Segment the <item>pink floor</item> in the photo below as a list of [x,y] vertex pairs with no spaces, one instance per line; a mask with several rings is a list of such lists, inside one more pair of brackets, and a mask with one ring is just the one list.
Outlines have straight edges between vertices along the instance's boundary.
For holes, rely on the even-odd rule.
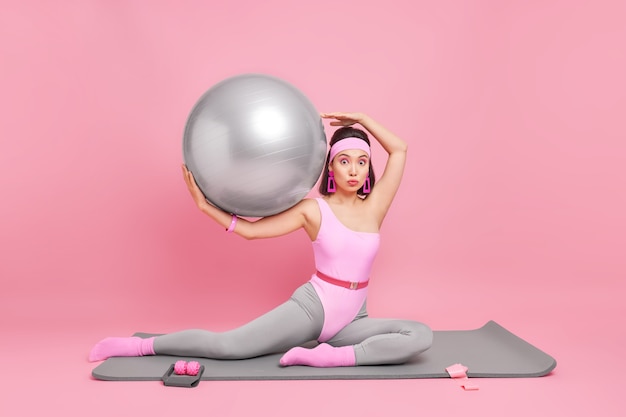
[[[85,358],[92,344],[106,334],[129,334],[133,329],[151,331],[163,327],[164,317],[158,318],[159,324],[138,314],[128,319],[128,324],[110,325],[104,316],[93,322],[90,317],[56,317],[53,309],[48,317],[29,317],[23,311],[12,318],[15,324],[2,334],[5,378],[0,379],[0,414],[6,416],[56,415],[71,416],[149,415],[164,416],[189,410],[204,414],[227,416],[243,416],[260,413],[282,416],[316,416],[320,414],[380,416],[395,412],[401,415],[451,415],[458,412],[468,416],[588,415],[621,416],[626,410],[621,398],[623,377],[626,367],[623,354],[626,337],[623,322],[626,310],[621,298],[625,288],[621,285],[601,290],[595,288],[579,289],[556,302],[557,294],[550,294],[542,300],[527,294],[530,304],[519,310],[499,306],[489,314],[480,312],[470,299],[463,305],[440,306],[429,314],[440,329],[478,327],[489,316],[557,359],[557,368],[547,377],[523,379],[477,379],[480,391],[464,391],[449,379],[346,381],[265,381],[219,382],[205,381],[193,389],[164,387],[160,382],[109,382],[94,380],[89,375],[96,364],[89,364]],[[186,318],[170,317],[170,325],[164,329],[176,328],[175,322]],[[16,299],[13,311],[20,311],[20,306]]]

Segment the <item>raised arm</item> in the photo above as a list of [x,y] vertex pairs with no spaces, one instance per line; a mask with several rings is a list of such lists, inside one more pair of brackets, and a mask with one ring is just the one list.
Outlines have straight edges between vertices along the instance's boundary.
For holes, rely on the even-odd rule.
[[[237,218],[233,232],[247,239],[255,239],[275,237],[287,234],[303,227],[313,239],[319,227],[319,213],[314,205],[314,201],[305,199],[291,208],[281,213],[254,221],[249,221],[243,218]],[[233,219],[232,215],[209,203],[198,186],[191,172],[183,164],[182,168],[185,181],[192,198],[199,209],[227,230],[231,225]]]
[[382,175],[378,177],[375,186],[367,199],[368,204],[374,205],[376,209],[382,217],[386,214],[400,185],[404,170],[406,159],[408,145],[399,137],[382,125],[370,117],[362,113],[321,113],[322,118],[336,119],[330,123],[333,126],[348,126],[358,123],[370,133],[380,144],[388,154],[388,159]]

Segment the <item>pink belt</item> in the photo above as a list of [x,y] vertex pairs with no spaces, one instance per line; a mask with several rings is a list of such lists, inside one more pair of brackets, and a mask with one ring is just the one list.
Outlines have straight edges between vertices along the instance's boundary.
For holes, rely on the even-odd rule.
[[334,285],[338,286],[352,290],[356,290],[364,288],[368,286],[369,281],[359,282],[352,282],[336,279],[324,274],[317,270],[315,275],[324,281]]

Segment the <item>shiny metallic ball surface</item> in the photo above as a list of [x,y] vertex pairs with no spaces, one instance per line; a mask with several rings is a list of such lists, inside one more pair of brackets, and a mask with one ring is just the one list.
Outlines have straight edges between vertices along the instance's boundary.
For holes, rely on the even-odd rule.
[[215,85],[203,94],[193,108],[186,123],[183,140],[183,159],[208,201],[226,212],[249,217],[264,217],[279,213],[293,206],[303,199],[317,182],[322,171],[327,151],[326,137],[319,113],[305,95],[289,83],[275,77],[261,74],[245,74],[226,79]]

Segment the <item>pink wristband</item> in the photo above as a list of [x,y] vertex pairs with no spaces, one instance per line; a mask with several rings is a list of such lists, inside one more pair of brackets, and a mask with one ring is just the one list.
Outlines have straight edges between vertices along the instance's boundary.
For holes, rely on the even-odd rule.
[[232,218],[231,223],[228,229],[225,230],[229,233],[231,233],[234,231],[238,218],[234,213],[232,216]]

